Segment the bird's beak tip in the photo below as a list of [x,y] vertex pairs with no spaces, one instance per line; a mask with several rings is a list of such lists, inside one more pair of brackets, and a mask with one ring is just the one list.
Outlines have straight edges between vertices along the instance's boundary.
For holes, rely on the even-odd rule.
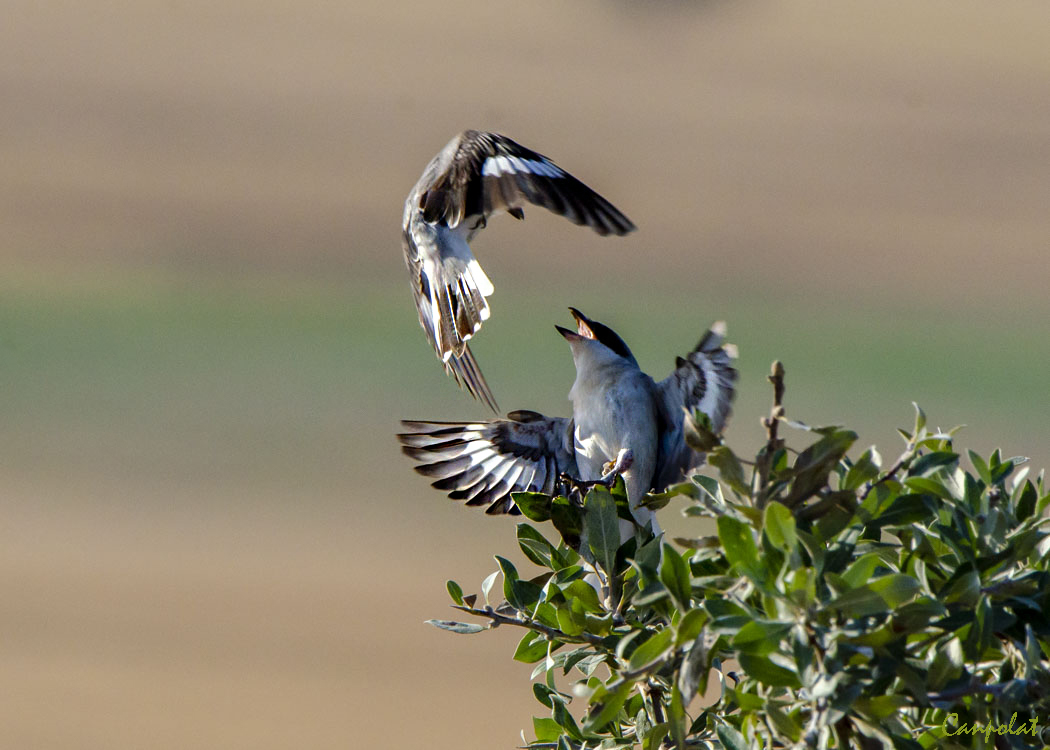
[[558,332],[567,340],[571,342],[579,338],[578,334],[575,332],[558,325],[554,326]]

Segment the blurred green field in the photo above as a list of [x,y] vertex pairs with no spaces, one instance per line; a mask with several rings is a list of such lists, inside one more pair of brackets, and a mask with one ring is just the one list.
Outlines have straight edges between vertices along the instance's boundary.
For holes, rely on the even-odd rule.
[[[132,479],[226,480],[292,488],[313,477],[387,487],[387,475],[405,473],[392,439],[398,418],[479,418],[486,412],[444,377],[418,329],[403,283],[340,284],[282,278],[217,282],[191,278],[129,276],[100,283],[27,279],[0,287],[4,387],[0,402],[5,418],[0,434],[10,467],[32,474],[57,466],[87,474],[117,471]],[[843,423],[859,431],[862,445],[877,441],[887,455],[897,446],[893,427],[910,425],[914,400],[943,428],[967,423],[959,439],[984,451],[1001,445],[1005,453],[1030,455],[1038,467],[1048,460],[1043,406],[1049,351],[1033,336],[1050,307],[947,312],[893,292],[875,309],[826,294],[816,302],[757,288],[697,299],[686,289],[670,284],[636,304],[630,290],[557,287],[503,289],[494,300],[497,312],[474,347],[505,410],[528,407],[563,415],[574,373],[568,351],[552,327],[565,323],[570,303],[620,330],[646,370],[659,379],[670,371],[674,355],[688,351],[707,324],[723,317],[741,351],[739,396],[729,436],[745,451],[761,437],[758,420],[770,397],[763,377],[777,357],[788,367],[788,413],[811,424]]]

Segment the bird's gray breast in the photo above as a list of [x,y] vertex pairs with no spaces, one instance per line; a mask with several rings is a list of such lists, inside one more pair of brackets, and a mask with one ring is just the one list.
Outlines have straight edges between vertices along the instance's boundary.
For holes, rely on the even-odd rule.
[[574,419],[575,423],[574,443],[581,479],[596,479],[601,476],[603,464],[615,459],[622,448],[629,448],[635,453],[636,474],[652,477],[658,440],[652,380],[635,368],[602,368],[586,380],[575,384],[572,393]]

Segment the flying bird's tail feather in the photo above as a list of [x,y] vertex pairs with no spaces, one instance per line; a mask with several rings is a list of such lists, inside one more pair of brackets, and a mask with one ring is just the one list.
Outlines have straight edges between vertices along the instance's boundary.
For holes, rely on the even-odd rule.
[[476,399],[483,402],[495,413],[499,413],[499,407],[469,347],[464,344],[462,354],[450,356],[445,362],[446,372],[451,375],[460,386],[464,388]]
[[438,355],[446,364],[452,356],[462,356],[467,343],[490,316],[490,309],[486,297],[492,294],[494,287],[473,256],[469,260],[454,256],[442,258],[431,267],[428,280],[432,298],[424,310],[429,317],[429,330],[434,332],[433,342]]

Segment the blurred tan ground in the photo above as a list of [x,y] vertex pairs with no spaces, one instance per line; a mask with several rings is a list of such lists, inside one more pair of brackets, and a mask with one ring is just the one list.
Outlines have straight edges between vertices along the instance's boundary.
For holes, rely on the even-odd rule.
[[[597,3],[7,3],[0,41],[0,292],[70,307],[83,295],[153,298],[201,286],[217,297],[251,292],[275,307],[319,292],[334,317],[333,293],[346,289],[345,339],[330,340],[341,355],[299,381],[293,349],[249,349],[236,366],[263,373],[226,381],[221,351],[212,370],[163,364],[147,372],[168,390],[156,395],[134,367],[92,381],[68,361],[32,357],[35,341],[19,341],[17,319],[0,336],[0,591],[0,746],[24,748],[510,747],[533,711],[526,667],[508,662],[514,638],[505,629],[469,640],[423,627],[423,618],[445,615],[444,578],[477,588],[492,553],[508,549],[511,527],[440,502],[396,455],[392,437],[398,416],[483,416],[441,380],[418,333],[403,285],[397,229],[404,195],[437,148],[464,126],[498,129],[549,154],[622,206],[641,230],[623,241],[604,241],[532,210],[525,228],[503,226],[478,240],[503,319],[527,316],[533,303],[557,310],[574,284],[593,301],[606,289],[619,323],[661,294],[684,311],[673,340],[721,313],[718,306],[751,294],[756,322],[776,337],[779,306],[813,314],[795,340],[821,341],[828,317],[850,317],[887,352],[923,350],[908,321],[914,312],[1015,327],[1028,362],[1049,363],[1046,250],[1050,239],[1050,8],[1042,2],[687,3]],[[917,370],[901,404],[923,392],[952,419],[969,411],[950,394],[977,361],[992,383],[981,395],[984,413],[1023,415],[1023,427],[1003,438],[1049,457],[1046,393],[995,375],[1002,353],[963,352],[960,371],[922,380],[920,360],[894,360],[894,370]],[[565,360],[531,393],[507,393],[492,375],[515,367],[493,356],[489,374],[504,405],[562,409],[572,367]],[[743,372],[739,435],[752,435],[767,361],[750,360]],[[389,342],[367,294],[389,287],[405,294]],[[797,384],[820,412],[821,380],[856,376],[825,369]],[[854,422],[871,407],[860,399],[817,416]],[[419,366],[418,389],[396,393],[382,372],[412,369],[392,380],[403,385]],[[268,402],[287,381],[303,401]],[[1015,421],[977,425],[979,442]],[[651,350],[670,361],[669,343],[656,334]],[[134,346],[169,335],[146,329]],[[192,340],[174,349],[189,358]]]

